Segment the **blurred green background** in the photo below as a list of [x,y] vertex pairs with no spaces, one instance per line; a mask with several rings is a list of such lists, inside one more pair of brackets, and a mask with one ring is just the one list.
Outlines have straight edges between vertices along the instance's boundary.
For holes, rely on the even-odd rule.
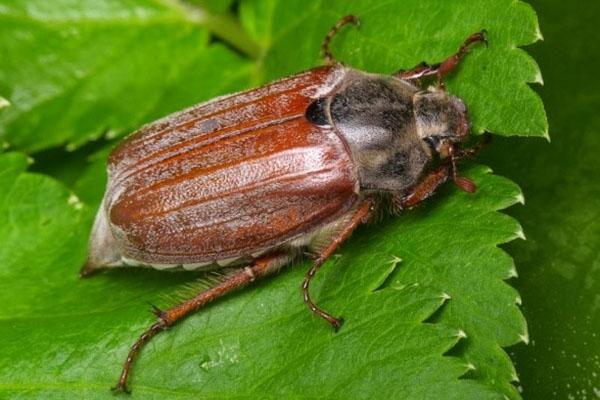
[[581,0],[566,2],[555,0],[538,0],[530,2],[538,13],[544,40],[526,49],[539,63],[546,84],[538,90],[544,102],[549,120],[551,143],[544,142],[540,139],[497,139],[482,158],[498,174],[509,177],[520,185],[526,197],[526,205],[509,208],[508,213],[517,218],[523,226],[527,240],[513,242],[505,247],[514,258],[520,275],[512,284],[519,290],[523,303],[522,308],[529,325],[530,343],[516,346],[508,350],[516,365],[520,380],[518,384],[525,399],[600,399],[600,88],[598,69],[600,62],[600,34],[598,24],[600,17],[600,2]]

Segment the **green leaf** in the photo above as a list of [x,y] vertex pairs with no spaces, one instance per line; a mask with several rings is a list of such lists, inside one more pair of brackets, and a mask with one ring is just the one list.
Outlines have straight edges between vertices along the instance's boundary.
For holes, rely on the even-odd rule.
[[[90,211],[67,189],[50,178],[24,172],[30,160],[24,155],[15,153],[0,154],[0,240],[2,244],[0,251],[0,278],[4,287],[0,292],[0,301],[7,305],[0,317],[4,328],[11,328],[10,320],[17,320],[22,316],[29,318],[50,306],[58,309],[62,306],[69,306],[65,296],[57,297],[49,305],[48,298],[40,295],[45,293],[49,294],[61,289],[65,278],[65,268],[81,262],[85,257],[85,239],[90,218]],[[13,335],[7,332],[2,334],[5,340]],[[16,359],[9,360],[3,357],[4,362],[14,363]],[[6,371],[7,365],[3,365],[2,371]]]
[[6,99],[0,96],[0,109],[6,107],[7,107],[11,104]]
[[600,2],[576,2],[566,7],[564,2],[556,0],[536,1],[545,41],[531,50],[542,67],[547,85],[539,90],[549,114],[552,142],[540,144],[534,141],[502,140],[494,143],[495,151],[486,152],[486,159],[498,172],[515,179],[527,192],[526,206],[511,209],[510,213],[521,221],[528,240],[511,243],[506,249],[514,256],[521,274],[516,284],[523,297],[523,311],[529,323],[531,338],[529,346],[520,345],[511,350],[511,357],[515,360],[524,397],[530,399],[593,399],[599,396],[600,309],[599,305],[600,281],[600,266],[598,254],[600,247],[600,186],[597,173],[600,150],[600,82],[597,78],[597,67],[600,62],[600,52],[590,50],[600,39],[596,16],[600,15]]
[[[219,398],[296,397],[455,399],[520,398],[512,383],[516,373],[502,347],[527,339],[526,324],[516,305],[518,293],[503,281],[515,275],[512,259],[496,246],[521,235],[516,221],[497,212],[521,199],[520,190],[508,180],[492,175],[485,166],[473,166],[464,171],[478,183],[479,191],[471,196],[448,186],[424,206],[360,229],[320,271],[312,288],[313,297],[326,309],[344,316],[347,323],[337,335],[305,309],[298,289],[309,263],[287,268],[281,274],[222,300],[157,337],[142,353],[132,379],[133,392],[143,398],[166,397]],[[449,91],[466,99],[477,132],[488,129],[503,135],[546,135],[546,121],[541,101],[527,85],[540,75],[535,63],[520,47],[539,38],[535,13],[523,2],[508,1],[406,2],[355,2],[242,1],[239,8],[242,24],[261,47],[261,57],[254,62],[235,55],[222,45],[206,45],[206,31],[175,1],[96,2],[71,0],[53,3],[52,10],[37,1],[22,9],[16,2],[0,10],[0,49],[15,55],[10,68],[0,67],[0,92],[14,104],[0,113],[0,133],[21,149],[36,150],[64,143],[81,144],[107,129],[119,135],[148,120],[206,98],[246,86],[251,77],[256,85],[319,64],[319,44],[331,25],[340,17],[351,12],[361,17],[361,29],[346,27],[332,43],[335,55],[352,66],[375,72],[391,72],[423,61],[436,62],[453,53],[467,35],[486,27],[490,34],[490,47],[477,46],[448,82]],[[5,302],[15,305],[0,313],[0,396],[107,398],[131,343],[153,320],[146,302],[161,303],[200,275],[191,273],[169,273],[147,270],[113,271],[83,282],[76,277],[85,255],[85,239],[105,182],[103,150],[73,187],[86,205],[71,216],[68,191],[54,181],[43,178],[55,191],[34,183],[25,190],[14,190],[16,183],[35,175],[23,172],[22,155],[0,155],[0,176],[14,176],[0,181],[0,192],[13,196],[0,209],[0,273],[3,277]],[[43,235],[39,216],[18,211],[25,203],[49,208],[61,226]],[[52,33],[66,28],[63,19],[89,35],[74,42],[52,44]],[[131,62],[110,56],[131,46],[131,36],[141,40],[132,63],[146,66],[136,74],[124,74]],[[36,61],[46,52],[55,56],[55,64],[31,64],[36,82],[27,82],[20,74],[24,56]],[[6,21],[27,33],[28,46],[15,46],[7,40]],[[110,67],[80,79],[69,73],[90,64]],[[156,79],[166,67],[171,72],[168,83]],[[66,93],[62,88],[72,78],[77,91]],[[164,37],[164,47],[152,43]],[[45,255],[52,248],[56,257]],[[232,41],[237,35],[222,35]],[[57,95],[46,102],[49,92]]]
[[[348,321],[339,335],[332,334],[327,326],[306,312],[298,290],[305,268],[295,267],[263,284],[218,303],[159,337],[141,358],[135,377],[135,392],[146,397],[203,395],[209,397],[259,396],[275,392],[285,397],[300,393],[310,396],[364,397],[376,387],[382,397],[433,398],[444,392],[446,398],[499,398],[494,393],[473,381],[456,379],[470,368],[462,360],[442,356],[464,336],[461,330],[443,323],[422,323],[449,300],[448,312],[466,304],[474,313],[514,300],[514,294],[501,280],[509,275],[510,263],[503,257],[494,261],[498,251],[494,244],[511,239],[518,226],[513,220],[499,216],[495,210],[509,205],[506,194],[513,198],[519,191],[514,185],[477,167],[469,174],[480,184],[480,193],[469,198],[469,207],[459,215],[451,215],[468,195],[450,189],[443,200],[394,220],[362,229],[337,259],[325,266],[312,292],[322,305],[345,315]],[[165,274],[153,271],[118,271],[85,281],[77,280],[77,270],[84,258],[83,232],[89,223],[89,209],[79,207],[67,190],[49,179],[24,173],[25,158],[12,153],[0,157],[0,176],[5,195],[0,209],[2,278],[7,287],[22,289],[17,293],[3,291],[5,304],[13,305],[0,313],[1,361],[0,392],[10,396],[25,391],[31,395],[103,397],[114,380],[117,367],[132,338],[149,323],[145,300],[161,299],[190,278],[186,273]],[[444,279],[431,279],[430,272],[480,276],[464,261],[474,254],[492,259],[486,265],[496,271],[488,286],[498,303],[476,306],[469,299],[470,281],[449,283]],[[455,217],[471,226],[476,219],[485,220],[483,232],[470,232],[479,238],[463,249],[434,239],[456,226]],[[415,276],[400,273],[389,287],[380,287],[391,269],[394,256],[402,255],[406,259],[395,267],[403,271],[431,269]],[[516,318],[508,317],[509,326],[496,322],[511,341],[511,326],[521,322],[515,309]],[[36,370],[14,364],[27,347],[27,364]],[[470,333],[468,320],[458,328]],[[44,329],[31,331],[32,326],[43,323]],[[368,376],[368,386],[355,376]],[[37,278],[32,285],[32,270]]]
[[219,14],[227,12],[232,6],[233,0],[185,0],[188,2],[199,6],[213,13]]
[[175,2],[144,0],[119,1],[115,0],[88,1],[64,0],[49,2],[45,0],[8,0],[0,9],[0,54],[10,55],[0,63],[0,91],[13,105],[0,112],[0,138],[21,149],[34,151],[67,143],[71,148],[104,135],[111,137],[120,136],[158,117],[222,93],[246,86],[249,64],[221,46],[208,46],[208,33],[201,26],[204,19]]

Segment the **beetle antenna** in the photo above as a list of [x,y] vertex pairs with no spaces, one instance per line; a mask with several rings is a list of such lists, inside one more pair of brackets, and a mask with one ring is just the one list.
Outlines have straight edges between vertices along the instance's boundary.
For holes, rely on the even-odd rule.
[[492,141],[492,136],[489,132],[485,132],[480,139],[476,144],[469,148],[460,148],[454,159],[458,160],[469,157],[473,157]]
[[321,46],[321,50],[326,64],[330,65],[336,63],[336,61],[331,52],[330,48],[330,44],[333,38],[340,30],[344,26],[351,23],[356,26],[360,25],[359,19],[353,15],[347,15],[339,20],[330,30],[324,39]]

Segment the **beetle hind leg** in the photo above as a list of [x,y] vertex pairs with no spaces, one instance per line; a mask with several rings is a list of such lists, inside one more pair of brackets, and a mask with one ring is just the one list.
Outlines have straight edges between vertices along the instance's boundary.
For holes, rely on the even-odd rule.
[[115,392],[130,393],[127,383],[134,362],[142,348],[146,344],[156,335],[184,318],[197,311],[205,305],[219,298],[256,280],[272,273],[291,261],[292,255],[285,253],[274,253],[255,259],[249,266],[240,269],[228,276],[220,283],[200,293],[194,297],[171,308],[163,310],[153,307],[154,312],[158,320],[135,341],[129,351],[116,386],[111,389]]
[[339,20],[330,30],[323,40],[321,47],[321,51],[323,55],[326,64],[332,64],[336,63],[336,61],[332,54],[330,48],[330,44],[332,40],[342,27],[348,24],[359,25],[359,20],[356,16],[352,15],[347,15]]

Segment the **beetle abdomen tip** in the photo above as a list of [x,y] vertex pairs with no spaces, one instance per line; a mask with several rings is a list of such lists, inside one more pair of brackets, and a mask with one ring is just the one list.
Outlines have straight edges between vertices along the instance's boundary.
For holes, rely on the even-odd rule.
[[96,216],[93,227],[89,243],[88,259],[80,271],[80,277],[87,277],[102,269],[111,266],[116,266],[122,264],[121,259],[121,252],[112,233],[105,211],[103,202],[100,207]]

